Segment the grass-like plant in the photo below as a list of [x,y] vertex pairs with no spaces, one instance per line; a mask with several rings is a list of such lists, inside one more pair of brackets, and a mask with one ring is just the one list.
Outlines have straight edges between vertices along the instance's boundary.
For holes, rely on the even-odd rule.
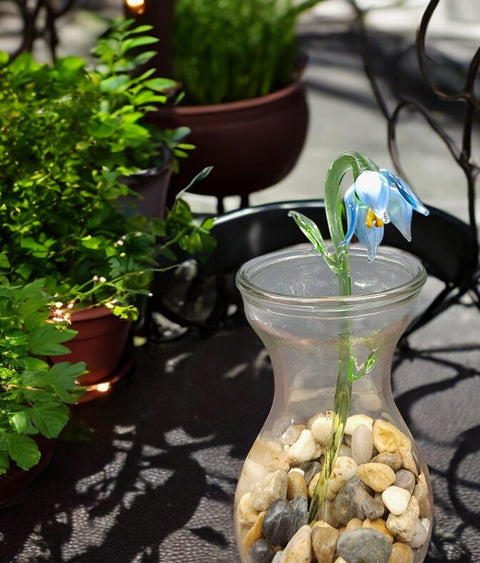
[[252,98],[267,94],[290,83],[294,75],[297,52],[296,25],[300,15],[322,0],[176,0],[174,13],[172,35],[172,62],[174,78],[180,82],[185,93],[185,100],[192,104],[212,104]]

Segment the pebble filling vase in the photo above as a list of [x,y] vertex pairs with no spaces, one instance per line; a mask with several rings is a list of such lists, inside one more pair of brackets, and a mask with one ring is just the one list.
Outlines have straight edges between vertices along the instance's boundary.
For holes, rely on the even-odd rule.
[[[254,258],[242,266],[236,280],[243,299],[246,318],[268,350],[274,372],[275,392],[271,410],[245,461],[235,494],[235,530],[238,549],[242,561],[252,563],[329,561],[377,563],[422,562],[427,552],[432,529],[433,503],[428,468],[394,402],[391,387],[391,364],[396,345],[412,316],[426,276],[423,266],[413,257],[393,250],[381,251],[373,262],[369,262],[363,250],[349,249],[352,286],[352,296],[338,297],[338,280],[314,249],[297,247]],[[351,403],[342,444],[325,491],[325,498],[314,521],[309,521],[308,513],[332,431],[334,400],[338,372],[346,366],[351,372],[353,381]]]

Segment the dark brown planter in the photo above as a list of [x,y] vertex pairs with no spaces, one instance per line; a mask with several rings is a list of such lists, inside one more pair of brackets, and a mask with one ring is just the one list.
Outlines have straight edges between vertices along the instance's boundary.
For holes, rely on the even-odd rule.
[[26,471],[19,468],[13,461],[8,471],[4,475],[0,476],[0,507],[15,503],[28,489],[32,483],[45,469],[48,465],[52,457],[56,441],[52,439],[48,439],[41,436],[32,436],[36,441],[41,453],[41,457],[37,465]]
[[[127,177],[122,177],[121,181],[135,191],[140,197],[134,200],[137,210],[146,217],[162,219],[164,216],[168,190],[172,173],[172,165],[170,163],[160,168],[153,168],[142,171]],[[125,197],[120,200],[119,206],[122,210],[127,213],[132,205],[132,198]]]
[[241,195],[245,204],[250,193],[265,189],[278,183],[294,168],[305,144],[309,120],[309,113],[304,86],[299,78],[292,84],[271,94],[250,100],[207,106],[180,106],[173,108],[163,108],[149,115],[149,121],[168,128],[187,126],[192,130],[186,140],[197,147],[180,164],[180,172],[171,176],[170,193],[175,194],[187,185],[192,178],[206,166],[214,166],[210,176],[191,187],[191,192],[215,196],[220,199],[226,196]]
[[111,385],[126,374],[132,365],[132,360],[124,357],[131,323],[116,316],[106,307],[101,306],[74,311],[71,317],[71,328],[79,333],[66,346],[71,350],[70,354],[52,357],[51,360],[55,363],[63,361],[75,362],[86,361],[89,373],[77,379],[79,384],[87,387],[87,391],[79,401],[82,402],[96,397],[99,393],[106,392],[110,389]]

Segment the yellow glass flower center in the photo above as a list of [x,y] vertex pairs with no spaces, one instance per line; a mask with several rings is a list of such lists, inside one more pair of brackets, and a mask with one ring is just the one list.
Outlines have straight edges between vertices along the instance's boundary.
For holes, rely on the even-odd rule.
[[384,222],[378,217],[374,214],[372,210],[367,211],[366,221],[366,225],[369,229],[375,226],[375,227],[379,228],[384,226]]

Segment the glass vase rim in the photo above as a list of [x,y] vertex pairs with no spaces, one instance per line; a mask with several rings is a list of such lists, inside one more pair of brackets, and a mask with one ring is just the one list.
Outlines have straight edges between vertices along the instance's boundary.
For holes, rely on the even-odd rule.
[[[376,254],[375,263],[395,264],[411,274],[409,279],[405,281],[384,289],[368,293],[359,293],[347,296],[331,295],[306,296],[282,293],[260,287],[248,278],[249,272],[254,273],[269,265],[277,264],[287,258],[314,257],[323,260],[319,253],[312,247],[303,245],[295,247],[279,250],[250,259],[241,266],[237,272],[235,279],[237,287],[242,293],[261,301],[279,306],[293,306],[309,308],[314,307],[318,309],[349,309],[353,307],[372,307],[410,299],[421,289],[427,278],[427,273],[421,261],[411,254],[394,248],[388,249],[383,248]],[[350,258],[361,258],[368,262],[367,252],[362,248],[348,248]]]

